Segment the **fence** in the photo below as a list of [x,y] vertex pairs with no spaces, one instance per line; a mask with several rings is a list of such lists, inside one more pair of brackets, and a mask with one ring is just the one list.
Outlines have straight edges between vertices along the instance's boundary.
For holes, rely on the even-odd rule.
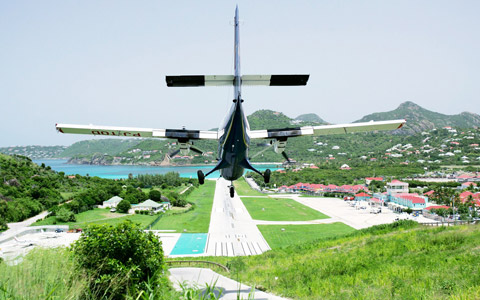
[[166,261],[165,263],[170,266],[175,265],[189,265],[187,266],[196,265],[202,265],[213,266],[218,267],[222,269],[228,273],[229,271],[229,269],[225,266],[221,264],[213,262],[207,261],[187,260],[178,260],[173,261]]
[[464,225],[474,225],[479,224],[479,221],[464,221],[458,220],[460,221],[454,221],[440,222],[436,222],[420,223],[421,225],[430,226],[445,226]]

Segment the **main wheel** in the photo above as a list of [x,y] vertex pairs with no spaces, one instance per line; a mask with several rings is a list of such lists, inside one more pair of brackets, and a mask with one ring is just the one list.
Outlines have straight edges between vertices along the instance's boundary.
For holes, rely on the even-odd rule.
[[264,173],[264,181],[267,185],[269,183],[270,179],[271,171],[270,169],[266,169]]
[[197,173],[198,180],[200,185],[203,185],[204,183],[205,177],[204,173],[200,170],[198,170]]
[[232,186],[234,185],[230,186],[229,193],[230,191],[230,197],[233,198],[235,193],[234,186]]

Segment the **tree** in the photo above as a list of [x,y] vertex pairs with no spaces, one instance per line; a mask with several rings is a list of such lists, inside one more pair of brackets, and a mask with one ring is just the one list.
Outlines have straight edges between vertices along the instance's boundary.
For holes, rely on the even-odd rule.
[[118,212],[123,213],[128,213],[128,212],[131,207],[131,205],[129,201],[125,199],[118,203],[117,207]]
[[161,192],[157,190],[153,189],[151,190],[150,190],[149,194],[149,198],[154,201],[161,201]]
[[76,220],[74,213],[65,207],[62,207],[56,211],[56,219],[61,222],[75,222]]
[[160,239],[150,232],[146,232],[128,220],[115,226],[109,225],[92,225],[87,228],[78,241],[73,244],[72,248],[77,264],[86,271],[90,279],[90,290],[99,298],[124,299],[128,291],[134,288],[143,288],[148,279],[162,276],[163,264],[163,252]]

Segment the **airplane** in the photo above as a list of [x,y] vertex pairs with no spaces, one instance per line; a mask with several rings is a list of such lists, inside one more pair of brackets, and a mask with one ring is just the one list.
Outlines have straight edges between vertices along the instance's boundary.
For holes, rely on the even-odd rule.
[[177,139],[179,146],[179,150],[184,156],[191,151],[202,154],[201,150],[195,147],[190,141],[195,140],[218,140],[218,161],[215,167],[205,175],[200,169],[197,173],[199,183],[203,184],[207,176],[218,170],[223,178],[233,183],[229,186],[230,197],[234,197],[233,181],[243,176],[245,169],[258,173],[263,177],[265,183],[269,183],[271,172],[268,168],[263,174],[252,166],[249,160],[248,152],[251,139],[268,139],[275,152],[282,155],[290,162],[285,150],[288,138],[309,135],[324,135],[383,130],[393,130],[401,128],[407,121],[403,120],[396,120],[333,125],[308,126],[276,129],[250,130],[248,122],[243,109],[242,85],[267,86],[305,86],[309,78],[309,74],[267,75],[241,75],[240,58],[239,14],[237,5],[235,10],[234,23],[234,75],[192,75],[166,76],[166,83],[168,87],[195,87],[218,86],[234,86],[233,103],[223,124],[218,131],[189,130],[185,129],[163,129],[65,124],[56,124],[56,130],[62,133],[98,135],[102,136],[156,138],[164,138]]

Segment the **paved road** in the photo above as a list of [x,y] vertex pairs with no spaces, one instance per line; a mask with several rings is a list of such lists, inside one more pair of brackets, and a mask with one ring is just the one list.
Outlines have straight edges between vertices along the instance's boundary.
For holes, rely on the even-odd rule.
[[21,222],[13,223],[9,223],[7,224],[8,228],[5,232],[1,233],[0,234],[0,241],[8,239],[22,232],[28,228],[26,227],[28,227],[39,219],[42,219],[48,215],[48,211],[44,211],[37,215]]
[[207,242],[206,251],[206,256],[232,256],[253,255],[260,254],[271,249],[265,240],[242,202],[236,193],[234,198],[230,198],[228,188],[229,182],[220,177],[217,181],[210,222],[209,229],[209,237]]
[[[173,283],[175,288],[181,292],[181,289],[179,283],[192,287],[204,289],[207,285],[211,286],[215,283],[215,286],[221,293],[220,299],[226,300],[235,299],[252,299],[248,296],[254,293],[254,299],[259,300],[267,299],[272,300],[278,300],[287,299],[257,290],[252,291],[251,287],[240,283],[236,281],[221,275],[209,269],[201,268],[170,268],[170,279]],[[220,292],[216,292],[218,296]]]

